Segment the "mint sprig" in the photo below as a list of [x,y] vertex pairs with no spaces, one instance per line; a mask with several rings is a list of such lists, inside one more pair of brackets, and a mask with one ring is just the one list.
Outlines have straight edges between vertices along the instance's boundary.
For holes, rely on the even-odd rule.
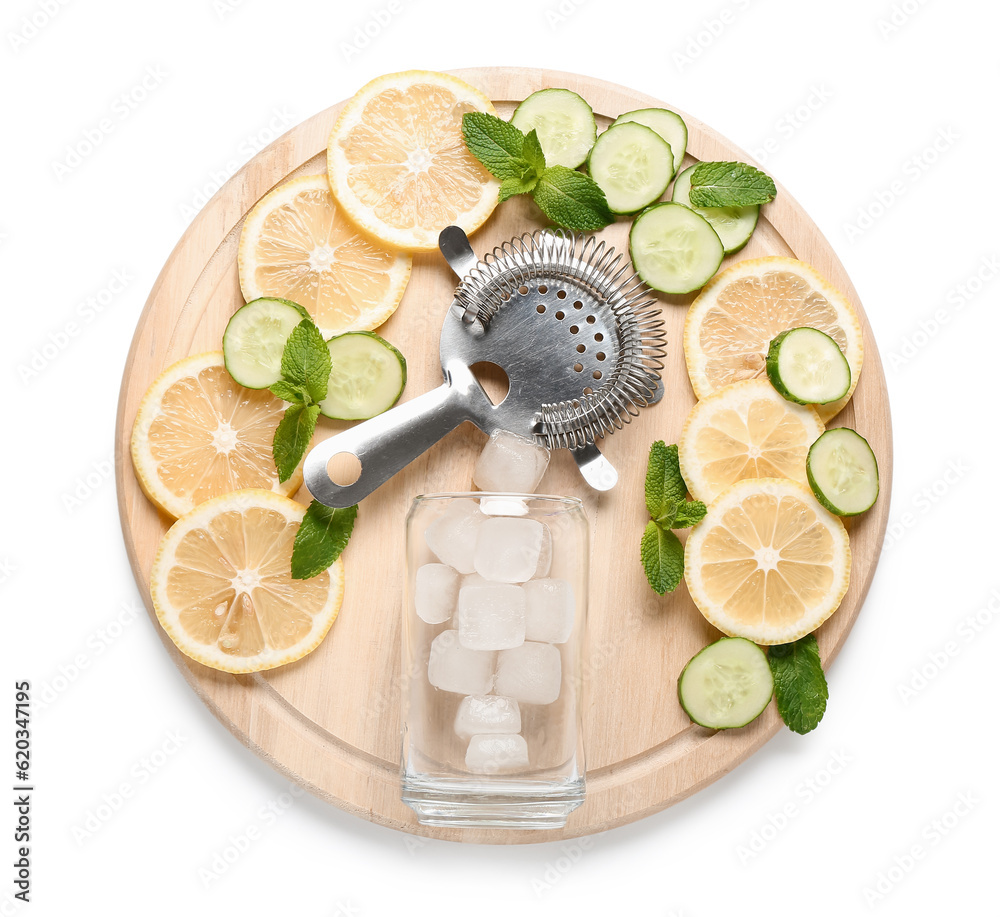
[[615,218],[600,187],[588,176],[562,166],[546,166],[543,152],[534,129],[526,135],[511,124],[496,116],[481,112],[470,112],[463,115],[463,136],[469,150],[501,183],[499,194],[500,203],[518,194],[530,194],[549,220],[572,231],[594,231],[610,224]]
[[690,203],[696,207],[740,207],[764,204],[774,199],[777,193],[774,181],[765,173],[746,163],[738,162],[702,162],[692,170],[689,194]]
[[774,681],[776,703],[779,714],[790,730],[799,734],[805,734],[816,728],[825,713],[828,697],[828,685],[822,667],[815,635],[810,634],[792,643],[772,646],[768,649],[768,661]]
[[358,512],[357,505],[344,508],[331,508],[314,499],[306,512],[294,542],[291,563],[291,576],[296,579],[307,579],[317,575],[328,568],[340,555],[349,541]]
[[269,392],[290,404],[274,433],[272,452],[281,483],[289,479],[302,459],[310,443],[320,411],[319,404],[326,397],[332,363],[328,347],[320,332],[311,319],[304,319],[292,331],[285,343],[281,361],[281,379],[269,386]]
[[647,525],[641,540],[640,555],[651,588],[660,596],[675,589],[684,575],[684,546],[672,530],[689,527],[698,523],[704,518],[706,511],[705,503],[687,500],[687,487],[680,472],[677,445],[666,446],[663,441],[656,441],[651,445],[645,485],[645,501],[651,520]]

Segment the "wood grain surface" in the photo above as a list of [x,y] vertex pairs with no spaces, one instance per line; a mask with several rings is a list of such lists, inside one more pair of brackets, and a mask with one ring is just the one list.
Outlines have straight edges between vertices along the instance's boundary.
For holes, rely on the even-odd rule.
[[[782,728],[773,706],[746,728],[717,733],[691,724],[676,701],[676,676],[691,655],[720,635],[698,614],[683,585],[663,599],[650,592],[638,557],[638,541],[647,519],[642,492],[646,458],[652,439],[676,442],[694,398],[687,378],[681,343],[686,306],[693,297],[662,297],[668,338],[664,399],[600,445],[621,474],[619,485],[606,495],[587,490],[567,452],[556,453],[539,491],[582,496],[593,528],[589,624],[584,657],[582,706],[587,760],[587,800],[558,831],[423,828],[399,798],[399,679],[405,512],[416,493],[467,489],[484,434],[466,423],[363,502],[355,532],[346,554],[346,599],[338,620],[320,648],[300,662],[256,676],[232,676],[200,666],[178,652],[161,631],[164,644],[196,693],[238,739],[288,777],[347,812],[399,830],[458,842],[535,843],[594,833],[644,817],[685,798],[731,770]],[[124,538],[136,579],[149,609],[149,572],[157,544],[170,523],[144,498],[131,468],[128,443],[138,404],[149,383],[168,365],[189,354],[219,349],[226,321],[242,303],[235,256],[244,216],[262,196],[290,176],[324,172],[327,137],[341,106],[336,104],[291,130],[236,173],[191,223],[163,268],[137,326],[122,382],[116,437],[117,490]],[[829,244],[795,201],[780,187],[777,199],[766,207],[749,245],[723,263],[780,253],[808,261],[854,302],[863,320],[866,363],[852,402],[831,424],[853,426],[869,439],[880,462],[882,494],[872,511],[850,523],[853,565],[851,586],[838,612],[817,632],[825,665],[835,658],[859,613],[877,564],[888,517],[892,467],[890,415],[880,357],[856,292]],[[437,339],[456,282],[441,257],[436,253],[415,256],[412,277],[399,310],[379,331],[407,357],[409,375],[404,401],[441,384]],[[576,90],[594,106],[601,130],[623,111],[672,103],[576,74],[514,67],[455,71],[494,99],[500,115],[509,117],[516,102],[538,89],[555,86]],[[521,196],[501,206],[471,241],[478,255],[543,223],[533,202]],[[746,154],[684,112],[690,136],[686,166],[702,160],[749,160]],[[627,219],[601,232],[616,247],[627,249]],[[316,442],[338,431],[338,425],[322,419]]]

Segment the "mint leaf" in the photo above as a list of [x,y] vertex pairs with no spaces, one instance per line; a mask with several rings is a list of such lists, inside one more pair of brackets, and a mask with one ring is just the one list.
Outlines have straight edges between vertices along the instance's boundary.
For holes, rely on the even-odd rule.
[[310,400],[308,390],[302,385],[288,382],[284,380],[278,380],[267,388],[270,392],[280,399],[287,402],[300,402],[304,403]]
[[530,167],[534,171],[536,176],[540,176],[544,172],[546,165],[544,154],[538,138],[536,129],[533,129],[525,135],[521,154],[522,158]]
[[641,541],[641,557],[648,581],[655,592],[660,595],[675,589],[683,577],[684,567],[684,547],[672,530],[662,528],[651,520],[647,525]]
[[523,133],[511,124],[496,116],[482,112],[468,112],[463,115],[462,122],[463,137],[470,152],[498,179],[519,178],[524,174],[527,164],[522,157],[522,152],[525,138]]
[[592,231],[600,229],[614,221],[614,215],[609,208],[603,191],[590,177],[563,166],[556,165],[546,168],[542,173],[534,190],[534,199],[547,217],[555,223],[574,231]]
[[501,203],[516,195],[531,192],[535,187],[537,183],[537,177],[532,170],[528,169],[525,173],[525,177],[516,177],[506,178],[501,181],[499,193],[499,202]]
[[774,199],[777,192],[773,180],[767,175],[749,164],[738,162],[705,162],[696,166],[691,174],[689,197],[691,204],[697,207],[738,207],[764,204]]
[[707,507],[702,501],[684,501],[678,505],[672,528],[677,529],[690,527],[697,524],[703,520],[707,512]]
[[346,546],[351,535],[358,511],[357,505],[344,508],[330,508],[314,499],[307,510],[294,540],[291,564],[291,576],[296,579],[307,579],[315,576],[328,568],[340,555]]
[[306,451],[314,431],[320,410],[318,405],[297,402],[289,405],[285,410],[284,414],[275,431],[272,446],[272,452],[281,483],[288,480],[294,472]]
[[789,644],[770,646],[768,653],[768,660],[774,680],[776,704],[780,715],[790,730],[799,734],[806,734],[817,726],[825,713],[828,697],[828,687],[821,664],[816,637],[811,634]]
[[326,398],[332,365],[328,347],[317,327],[310,319],[305,319],[293,329],[284,346],[281,363],[281,372],[285,381],[304,387],[311,401],[319,402]]
[[645,487],[645,498],[649,515],[660,524],[671,529],[679,504],[686,500],[687,489],[680,472],[677,445],[666,446],[663,441],[656,441],[651,445]]

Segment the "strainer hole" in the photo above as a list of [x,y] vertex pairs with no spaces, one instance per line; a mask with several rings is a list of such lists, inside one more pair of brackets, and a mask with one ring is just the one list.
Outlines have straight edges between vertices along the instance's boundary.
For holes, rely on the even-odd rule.
[[538,288],[538,293],[543,294],[547,293],[548,288],[544,285],[539,285]]
[[564,290],[559,290],[556,295],[560,299],[565,299],[567,295],[566,291]]
[[578,345],[576,349],[578,353],[584,353],[586,350],[586,346],[582,344]]
[[588,386],[583,389],[583,393],[586,395],[590,395],[594,393],[592,388]]
[[586,319],[587,323],[593,325],[596,321],[596,317],[593,315],[588,315]]
[[599,361],[604,361],[606,358],[606,354],[603,352],[598,352],[596,355],[596,359]]
[[574,365],[574,371],[578,372],[578,373],[583,371],[583,365],[579,363],[578,363]]
[[518,288],[518,292],[522,295],[526,295],[528,292],[528,287],[524,285],[523,285]]
[[600,371],[594,371],[592,375],[595,380],[600,380],[602,377],[602,372]]
[[579,300],[575,301],[574,301],[573,305],[575,309],[579,310],[583,308],[583,302]]
[[579,330],[579,326],[574,325],[570,327],[570,332],[573,334],[578,334],[580,329]]
[[557,311],[555,314],[556,319],[561,320],[565,318],[565,313],[562,311]]
[[599,332],[594,334],[594,341],[599,342],[603,341],[604,337],[602,333]]
[[546,310],[546,308],[544,304],[538,304],[536,308],[536,312],[539,314],[543,314]]

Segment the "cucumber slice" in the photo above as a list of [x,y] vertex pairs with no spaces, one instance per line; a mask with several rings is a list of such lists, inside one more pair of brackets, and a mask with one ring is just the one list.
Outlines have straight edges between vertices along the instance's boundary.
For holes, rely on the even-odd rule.
[[702,287],[717,271],[724,256],[724,247],[718,236],[706,219],[684,205],[668,202],[654,205],[645,210],[634,220],[629,237],[630,254],[636,271],[645,282],[654,289],[673,294],[687,293]]
[[683,204],[702,216],[708,221],[719,236],[727,254],[737,251],[745,245],[755,229],[759,215],[760,206],[699,208],[690,203],[689,194],[691,182],[691,174],[695,166],[691,166],[676,177],[672,192],[672,201]]
[[663,138],[670,146],[673,154],[674,164],[673,170],[675,174],[679,171],[685,154],[688,137],[686,125],[682,118],[674,112],[666,109],[658,108],[648,108],[627,112],[618,117],[612,126],[628,122],[636,122],[651,128]]
[[574,169],[583,163],[594,144],[597,134],[596,120],[589,104],[576,93],[569,90],[553,88],[538,91],[530,95],[517,107],[510,122],[525,134],[534,129],[537,134],[547,165],[561,165]]
[[635,213],[657,200],[666,190],[673,172],[673,156],[669,144],[650,128],[637,123],[624,123],[610,128],[598,137],[588,158],[588,169],[591,176],[604,192],[610,209],[615,213],[626,214]]
[[406,360],[400,352],[377,334],[367,331],[346,333],[329,339],[328,344],[332,365],[327,397],[320,404],[320,411],[326,417],[343,420],[358,420],[367,419],[383,412],[396,403],[406,383]]
[[224,359],[227,371],[238,384],[251,389],[265,389],[281,378],[280,364],[285,342],[293,329],[310,315],[302,306],[288,300],[273,298],[259,298],[244,305],[230,319],[223,336]]
[[761,714],[768,704],[773,694],[773,678],[765,653],[756,645],[743,637],[725,637],[711,644],[695,655],[683,669],[678,680],[678,693],[681,705],[692,721],[699,725],[713,729],[726,729],[744,726]]
[[837,401],[846,396],[851,385],[851,371],[847,359],[835,341],[821,330],[805,327],[799,327],[782,332],[771,341],[766,358],[767,375],[775,389],[788,400],[801,404],[825,404]]
[[823,433],[812,445],[807,456],[807,476],[814,494],[822,505],[836,515],[851,516],[865,512],[875,503],[879,492],[879,476],[876,458],[868,442],[851,428],[834,428]]

